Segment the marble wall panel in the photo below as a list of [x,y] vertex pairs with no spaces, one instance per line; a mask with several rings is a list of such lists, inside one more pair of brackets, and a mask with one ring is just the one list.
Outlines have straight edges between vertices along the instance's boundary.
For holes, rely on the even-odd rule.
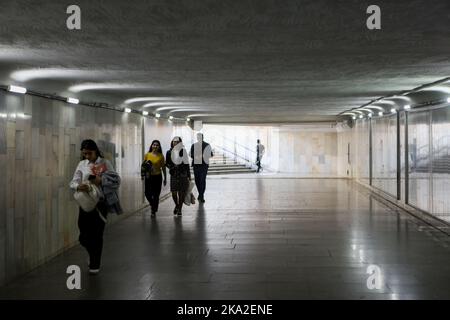
[[[88,138],[94,139],[104,148],[105,154],[115,165],[123,180],[119,195],[126,213],[120,217],[113,215],[109,217],[110,224],[145,206],[143,187],[140,177],[140,165],[143,155],[145,137],[163,136],[161,140],[165,143],[170,139],[173,125],[168,123],[156,125],[150,121],[144,126],[144,121],[140,115],[87,107],[26,95],[16,95],[0,91],[0,113],[7,114],[6,118],[0,117],[0,285],[5,283],[28,271],[77,243],[78,239],[78,209],[68,185],[80,158],[80,145],[82,140]],[[10,115],[24,113],[24,117]]]

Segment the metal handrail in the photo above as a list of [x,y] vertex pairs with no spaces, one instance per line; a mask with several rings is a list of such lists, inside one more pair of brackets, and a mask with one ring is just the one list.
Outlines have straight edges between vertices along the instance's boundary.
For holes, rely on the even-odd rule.
[[231,139],[224,136],[218,136],[221,138],[228,141],[232,142],[236,145],[241,147],[250,152],[255,154],[256,156],[257,152],[253,150],[252,150],[245,146],[239,143],[238,143]]
[[221,150],[234,156],[241,159],[250,164],[250,167],[252,167],[253,163],[251,160],[246,159],[246,158],[239,155],[223,147],[219,146],[214,146],[214,148],[216,148],[221,149]]

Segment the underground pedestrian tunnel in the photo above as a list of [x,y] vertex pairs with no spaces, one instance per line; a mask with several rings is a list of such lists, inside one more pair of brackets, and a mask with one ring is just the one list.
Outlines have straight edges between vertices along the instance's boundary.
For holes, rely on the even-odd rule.
[[[168,1],[76,1],[81,13],[81,30],[67,28],[67,5],[56,1],[4,1],[0,15],[0,299],[15,299],[443,299],[450,299],[450,197],[450,55],[448,1],[378,2],[381,12],[381,29],[371,30],[365,25],[369,15],[360,2],[323,1]],[[89,276],[85,252],[78,242],[78,206],[68,185],[80,159],[80,143],[85,139],[93,139],[122,178],[119,194],[124,214],[107,216],[101,273]],[[169,183],[163,187],[158,216],[151,217],[140,174],[141,163],[153,140],[159,139],[166,153],[174,136],[180,136],[188,149],[200,131],[213,150],[206,186],[205,202],[183,207],[183,216],[174,216]],[[67,288],[67,267],[75,265],[81,269],[81,290]],[[256,173],[256,145],[258,138],[265,147],[261,172]]]

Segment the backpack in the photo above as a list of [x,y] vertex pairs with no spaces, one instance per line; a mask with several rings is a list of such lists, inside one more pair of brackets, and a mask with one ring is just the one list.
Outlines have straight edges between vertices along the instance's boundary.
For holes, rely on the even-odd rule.
[[150,177],[152,170],[153,165],[151,161],[149,160],[144,160],[142,164],[141,165],[141,177],[144,178],[150,178]]

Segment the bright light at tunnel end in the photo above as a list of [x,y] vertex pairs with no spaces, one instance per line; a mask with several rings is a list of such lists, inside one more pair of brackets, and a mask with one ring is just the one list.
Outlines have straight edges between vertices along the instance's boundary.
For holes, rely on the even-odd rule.
[[158,113],[156,113],[155,116],[156,118],[160,118],[162,116]]
[[143,116],[147,116],[149,114],[148,111],[144,111],[142,112]]
[[406,110],[410,110],[411,108],[412,107],[408,104],[409,105],[405,105],[404,108]]
[[130,108],[126,108],[123,110],[127,113],[131,113],[132,110]]
[[450,103],[450,97],[448,98],[447,99],[447,103]]

